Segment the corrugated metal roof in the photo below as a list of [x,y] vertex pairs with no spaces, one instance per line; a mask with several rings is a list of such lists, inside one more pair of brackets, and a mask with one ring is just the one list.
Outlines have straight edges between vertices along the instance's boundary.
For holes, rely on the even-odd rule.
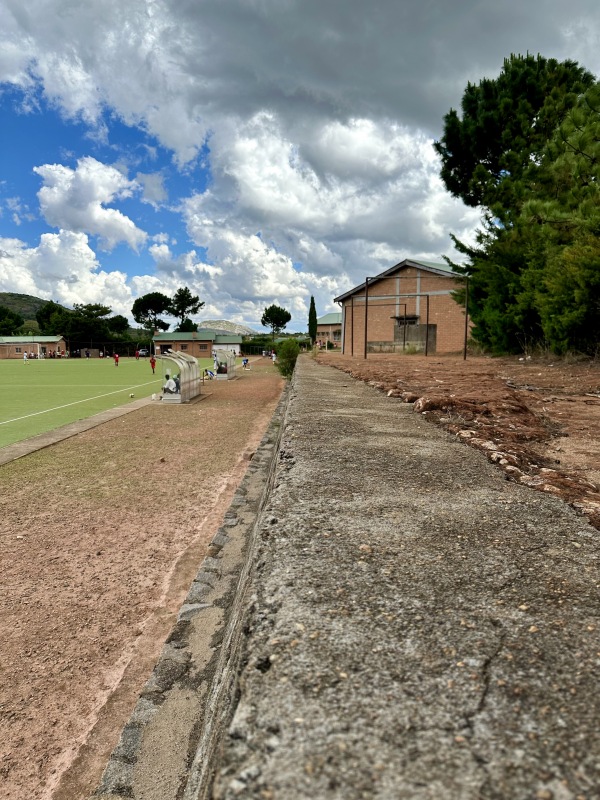
[[164,332],[157,334],[153,337],[154,341],[159,342],[163,341],[167,342],[171,341],[175,342],[186,342],[199,341],[203,342],[210,341],[216,341],[220,343],[241,343],[243,339],[241,335],[224,332],[218,332],[208,329],[200,329],[196,332]]
[[317,325],[324,325],[341,324],[342,320],[342,312],[332,312],[317,319]]
[[215,337],[215,343],[242,343],[243,336],[237,334],[225,333],[223,334],[217,334]]
[[206,330],[199,332],[189,332],[185,333],[175,332],[163,332],[154,335],[153,339],[156,341],[209,341],[213,340],[215,336],[214,332]]
[[[451,266],[446,263],[439,263],[422,261],[418,261],[414,259],[405,259],[387,270],[369,279],[369,286],[377,281],[390,276],[403,269],[412,267],[422,269],[432,273],[449,277],[453,277],[462,278],[462,276],[454,272]],[[341,302],[352,295],[365,290],[365,282],[350,290],[334,298],[334,302]]]
[[64,339],[64,337],[60,335],[54,335],[50,336],[33,334],[34,335],[20,336],[0,336],[0,344],[20,344],[43,343],[56,343]]

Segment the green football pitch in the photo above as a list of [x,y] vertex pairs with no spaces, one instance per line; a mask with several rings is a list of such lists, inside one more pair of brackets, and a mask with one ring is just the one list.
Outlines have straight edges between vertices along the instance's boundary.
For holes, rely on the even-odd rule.
[[[163,381],[163,363],[158,359],[154,376],[148,359],[121,358],[117,368],[112,358],[94,359],[32,359],[26,363],[15,359],[0,360],[0,448],[115,407],[121,406],[160,391]],[[200,359],[200,368],[211,367],[213,361]]]

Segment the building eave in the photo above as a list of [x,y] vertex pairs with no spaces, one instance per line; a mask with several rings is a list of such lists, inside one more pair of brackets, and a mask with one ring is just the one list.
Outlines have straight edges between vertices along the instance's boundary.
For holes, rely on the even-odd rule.
[[[378,281],[389,277],[402,269],[411,268],[416,268],[430,273],[436,275],[452,279],[463,277],[458,274],[450,271],[441,264],[437,266],[432,263],[422,262],[412,259],[405,259],[381,273],[369,279],[369,287]],[[341,303],[352,296],[365,291],[366,286],[366,282],[363,283],[344,293],[334,298],[334,302]]]

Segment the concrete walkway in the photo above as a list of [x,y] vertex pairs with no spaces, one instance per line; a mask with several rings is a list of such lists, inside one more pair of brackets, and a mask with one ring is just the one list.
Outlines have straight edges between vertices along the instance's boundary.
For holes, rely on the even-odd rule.
[[[481,455],[425,421],[409,407],[308,358],[300,358],[292,389],[274,487],[262,516],[239,684],[240,698],[216,765],[215,799],[273,800],[383,798],[387,800],[589,800],[600,797],[600,650],[599,629],[600,543],[598,533],[562,502],[510,482]],[[205,796],[189,790],[184,797]]]

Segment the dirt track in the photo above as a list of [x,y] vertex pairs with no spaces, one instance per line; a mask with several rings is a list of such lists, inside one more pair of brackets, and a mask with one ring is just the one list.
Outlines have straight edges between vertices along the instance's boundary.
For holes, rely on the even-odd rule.
[[317,357],[320,362],[339,368],[405,402],[414,402],[416,411],[455,434],[464,441],[482,450],[515,481],[558,496],[586,515],[594,526],[600,530],[600,366],[599,362],[538,359],[469,357],[466,361],[459,357],[387,356],[371,355],[366,359],[322,353]]
[[253,369],[234,382],[212,382],[205,385],[206,398],[188,406],[162,406],[156,403],[2,467],[1,525],[3,592],[0,601],[0,635],[2,642],[0,701],[0,797],[12,800],[75,800],[92,792],[140,689],[150,672],[197,568],[276,406],[283,382],[274,368],[258,359]]

